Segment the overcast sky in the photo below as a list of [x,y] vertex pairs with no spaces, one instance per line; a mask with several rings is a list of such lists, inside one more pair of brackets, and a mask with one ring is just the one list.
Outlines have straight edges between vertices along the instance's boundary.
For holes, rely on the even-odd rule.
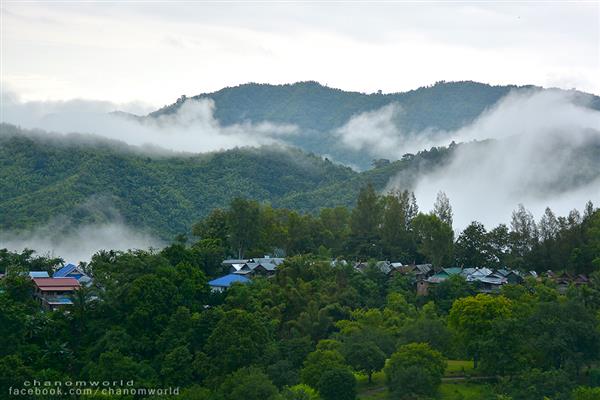
[[245,3],[185,2],[52,2],[3,1],[1,36],[2,92],[14,92],[23,100],[98,99],[121,103],[140,101],[156,106],[166,105],[182,94],[191,95],[248,82],[286,83],[304,80],[315,80],[332,87],[365,92],[392,92],[408,90],[443,80],[473,80],[497,84],[531,84],[572,88],[600,94],[600,2],[452,2],[308,3],[284,3],[250,2]]

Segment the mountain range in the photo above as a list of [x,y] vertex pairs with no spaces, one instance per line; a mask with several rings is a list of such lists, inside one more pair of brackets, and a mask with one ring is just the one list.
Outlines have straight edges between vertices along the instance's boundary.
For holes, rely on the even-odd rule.
[[[307,212],[340,205],[352,206],[360,188],[370,182],[379,190],[385,189],[393,178],[396,187],[411,190],[420,178],[445,169],[458,151],[475,150],[485,153],[496,140],[454,144],[429,148],[390,160],[373,158],[368,152],[346,148],[335,133],[355,116],[375,111],[394,103],[401,111],[397,132],[452,131],[470,124],[513,91],[549,91],[531,86],[494,86],[473,82],[440,83],[404,93],[388,94],[365,94],[332,89],[313,81],[286,85],[247,84],[179,100],[145,116],[126,116],[149,122],[175,113],[188,101],[205,99],[214,102],[214,118],[223,126],[265,122],[296,126],[298,133],[285,138],[283,146],[244,147],[201,154],[157,152],[97,136],[80,134],[57,134],[27,129],[4,123],[0,128],[0,231],[22,231],[44,225],[69,226],[122,219],[127,224],[150,231],[164,239],[190,230],[190,226],[216,207],[226,207],[233,197],[240,196]],[[566,167],[563,174],[541,182],[541,190],[557,188],[564,191],[583,186],[597,178],[600,167],[600,142],[596,144],[561,153],[562,143],[544,150],[543,159],[559,154]],[[600,110],[600,97],[568,91],[575,101],[592,110]],[[561,140],[570,140],[564,134]]]

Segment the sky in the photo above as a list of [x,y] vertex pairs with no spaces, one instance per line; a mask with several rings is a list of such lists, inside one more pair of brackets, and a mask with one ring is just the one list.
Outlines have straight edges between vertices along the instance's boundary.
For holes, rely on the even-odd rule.
[[316,80],[331,87],[363,92],[399,92],[432,84],[437,81],[472,80],[495,84],[532,84],[548,87],[575,88],[600,95],[600,2],[505,2],[493,1],[433,2],[294,2],[120,1],[85,2],[81,1],[4,1],[1,6],[1,91],[14,93],[23,101],[90,99],[115,103],[124,111],[143,112],[171,103],[182,94],[193,95],[247,82],[276,83]]

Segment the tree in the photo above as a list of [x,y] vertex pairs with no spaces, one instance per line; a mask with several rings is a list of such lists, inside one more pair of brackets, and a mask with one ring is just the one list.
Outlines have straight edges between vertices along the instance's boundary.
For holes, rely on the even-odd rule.
[[241,399],[250,400],[275,400],[278,395],[277,389],[263,371],[256,367],[246,367],[238,370],[227,377],[220,386],[220,392],[223,400],[237,400]]
[[[493,322],[497,320],[502,320],[510,318],[512,314],[512,304],[510,300],[502,296],[495,297],[483,294],[480,294],[474,297],[467,297],[456,300],[452,306],[449,316],[448,321],[450,327],[455,329],[464,347],[469,355],[473,357],[474,361],[474,367],[477,368],[479,359],[484,357],[487,361],[488,354],[482,354],[482,349],[492,333]],[[502,349],[495,349],[495,351],[505,351]]]
[[517,210],[513,211],[511,223],[511,234],[512,252],[515,257],[519,260],[520,266],[524,266],[523,264],[525,256],[532,250],[537,243],[538,237],[538,229],[533,216],[530,211],[526,210],[523,204],[519,204]]
[[434,394],[440,384],[446,365],[441,353],[430,348],[429,345],[422,343],[411,343],[400,347],[397,352],[392,355],[384,369],[386,377],[386,381],[392,398],[397,399],[410,399],[420,396],[430,396]]
[[332,368],[324,371],[317,384],[318,391],[323,400],[354,400],[356,397],[356,379],[352,373],[346,368]]
[[351,232],[351,248],[360,256],[372,257],[378,255],[379,243],[379,228],[381,217],[381,207],[378,196],[372,184],[369,184],[360,190],[356,206],[352,211],[350,222]]
[[227,219],[230,235],[229,239],[232,246],[236,251],[239,259],[243,258],[245,252],[253,245],[257,242],[258,236],[255,232],[260,230],[259,223],[259,216],[260,214],[258,202],[239,198],[235,198],[231,203]]
[[510,255],[510,251],[511,239],[508,227],[504,224],[500,224],[500,225],[488,232],[488,242],[490,249],[490,258],[497,268],[507,266]]
[[477,267],[490,266],[492,263],[490,247],[488,240],[488,235],[483,224],[474,220],[462,231],[457,240],[455,246],[455,253],[457,263],[462,266],[473,267]]
[[414,219],[412,223],[417,244],[417,250],[426,260],[430,260],[435,267],[447,266],[451,260],[453,249],[453,232],[451,227],[447,224],[441,221],[437,216],[433,215],[419,214]]
[[444,313],[448,313],[456,300],[465,297],[472,295],[475,291],[473,289],[463,276],[457,274],[451,276],[447,279],[436,285],[430,290],[430,295],[439,310]]
[[350,341],[344,343],[343,354],[349,365],[357,371],[367,374],[369,385],[372,381],[372,374],[377,371],[381,370],[385,364],[386,356],[383,351],[379,348],[375,342],[367,340],[367,341],[350,340]]
[[210,357],[214,376],[222,376],[238,369],[255,363],[261,358],[270,339],[269,331],[257,315],[236,309],[225,313],[217,324],[209,337],[205,346],[205,352]]
[[545,210],[544,214],[541,218],[539,224],[539,238],[543,241],[554,239],[558,233],[559,229],[559,225],[555,215],[548,206]]
[[193,357],[186,346],[180,346],[175,348],[164,357],[160,374],[165,384],[175,386],[188,386],[192,381],[192,363]]
[[397,191],[389,194],[383,198],[383,215],[381,229],[381,237],[383,250],[390,259],[394,259],[411,257],[413,247],[411,234],[409,234],[410,222],[411,217],[408,213],[410,212],[409,195],[407,191],[401,192]]
[[436,200],[434,204],[433,214],[437,216],[441,221],[452,227],[453,221],[453,213],[451,205],[449,200],[445,192],[441,191],[437,194]]
[[339,352],[331,350],[316,350],[307,356],[300,374],[302,382],[314,388],[318,388],[318,384],[323,371],[336,368],[345,368],[344,358]]

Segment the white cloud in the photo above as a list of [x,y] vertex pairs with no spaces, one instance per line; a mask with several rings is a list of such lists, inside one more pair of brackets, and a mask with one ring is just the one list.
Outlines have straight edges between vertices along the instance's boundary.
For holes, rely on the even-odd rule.
[[[459,147],[449,165],[420,179],[416,186],[416,195],[422,209],[430,209],[438,192],[442,190],[449,196],[455,213],[456,228],[462,228],[473,220],[478,220],[489,226],[509,221],[511,211],[521,202],[536,215],[541,216],[545,207],[550,206],[559,214],[567,214],[571,208],[582,208],[587,200],[600,204],[600,172],[597,168],[600,150],[600,112],[575,103],[585,101],[571,94],[554,91],[539,92],[538,91],[510,94],[494,108],[480,116],[473,124],[454,132],[444,132],[439,140],[467,141],[491,138],[497,141]],[[590,165],[581,162],[581,155],[584,151],[597,160]],[[390,188],[396,184],[392,179]]]
[[575,85],[582,90],[600,93],[599,67],[600,28],[598,3],[540,4],[410,3],[351,3],[219,4],[207,2],[172,6],[167,3],[141,4],[124,3],[80,4],[56,2],[13,3],[3,5],[3,79],[28,99],[58,99],[90,97],[124,102],[139,98],[157,105],[186,93],[190,95],[248,82],[287,83],[302,80],[317,80],[330,86],[367,92],[407,90],[442,80],[476,80],[499,84]]
[[118,222],[87,225],[69,229],[64,232],[57,232],[55,224],[44,226],[28,232],[15,233],[11,232],[0,232],[0,248],[6,248],[13,251],[21,251],[26,248],[35,250],[40,255],[49,254],[56,257],[61,257],[67,262],[89,261],[94,253],[100,250],[119,250],[161,248],[165,244],[153,236],[134,229]]
[[[277,125],[266,122],[256,124],[246,123],[222,127],[214,117],[215,106],[212,100],[188,100],[183,103],[176,113],[166,114],[154,119],[140,119],[120,114],[111,114],[110,111],[117,110],[120,106],[108,102],[83,100],[59,101],[33,101],[25,102],[19,101],[17,96],[10,93],[3,93],[3,122],[15,124],[25,128],[35,128],[64,133],[76,132],[93,134],[110,139],[118,140],[131,145],[150,145],[175,151],[188,152],[204,152],[228,149],[240,146],[255,146],[279,143],[280,137],[296,133],[296,127],[289,125]],[[142,106],[134,104],[124,108],[131,110]]]

